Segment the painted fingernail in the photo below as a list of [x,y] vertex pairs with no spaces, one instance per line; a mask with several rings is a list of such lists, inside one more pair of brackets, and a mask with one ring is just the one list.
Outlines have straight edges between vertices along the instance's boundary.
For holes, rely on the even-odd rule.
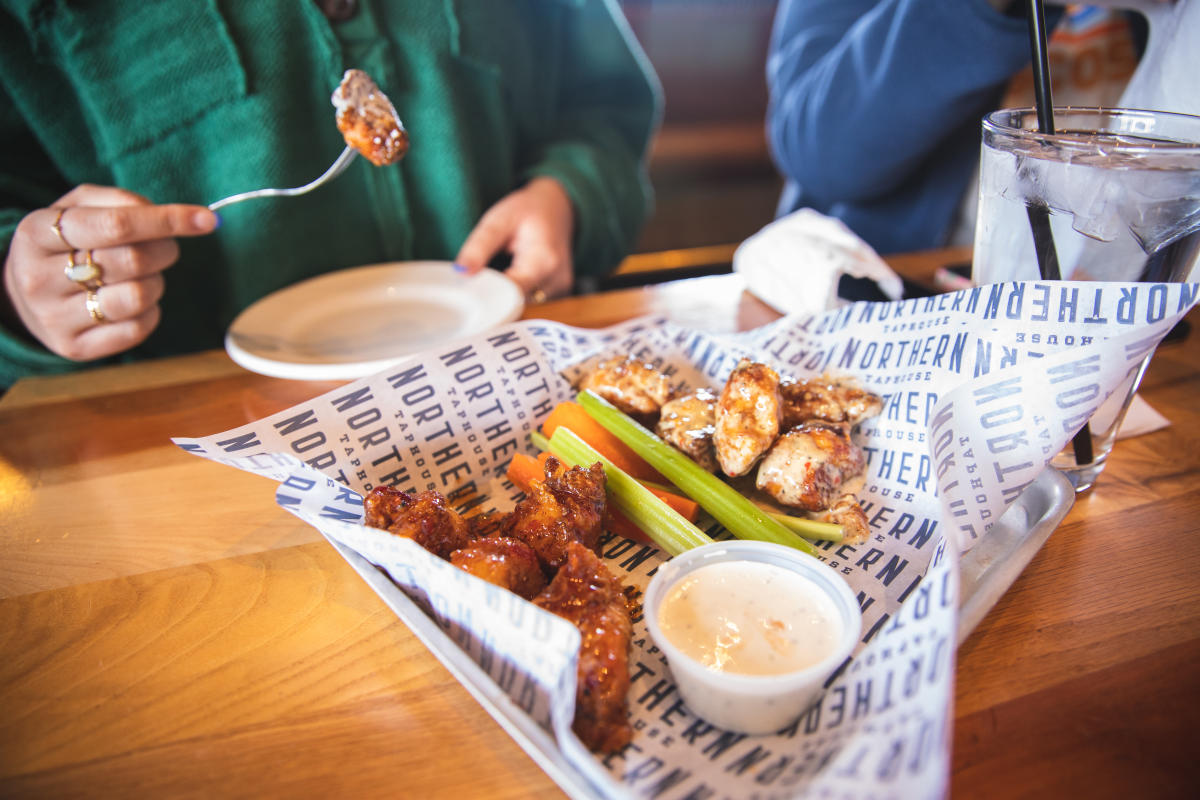
[[192,221],[198,230],[215,230],[221,226],[222,220],[219,214],[213,211],[205,210],[205,211],[197,211]]
[[456,262],[452,264],[452,268],[457,272],[462,273],[468,272],[468,268],[466,266]]

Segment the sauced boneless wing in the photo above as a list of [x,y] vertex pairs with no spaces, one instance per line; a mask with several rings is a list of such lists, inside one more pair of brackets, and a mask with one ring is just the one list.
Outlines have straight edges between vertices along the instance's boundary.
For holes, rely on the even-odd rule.
[[491,583],[509,590],[529,601],[546,586],[547,581],[539,560],[533,549],[522,541],[511,537],[495,536],[479,539],[450,554],[450,562],[465,571]]
[[388,486],[379,486],[372,490],[364,500],[366,525],[414,540],[425,549],[444,559],[448,558],[452,552],[469,544],[474,537],[466,520],[448,506],[444,496],[434,491],[426,491],[414,495]]
[[627,414],[644,419],[654,416],[670,398],[669,382],[666,376],[651,365],[630,357],[610,359],[602,362],[582,378],[578,387],[581,390],[590,390],[602,397]]
[[713,389],[701,388],[663,404],[655,432],[663,439],[681,451],[709,472],[714,472],[717,466],[713,445],[717,396]]
[[617,751],[630,741],[632,732],[628,719],[627,695],[629,688],[628,655],[632,629],[628,606],[621,584],[593,552],[576,541],[567,546],[567,559],[547,588],[534,600],[536,605],[570,621],[578,627],[582,637],[577,670],[577,695],[573,729],[586,746],[593,750],[609,753]]
[[626,697],[629,687],[628,654],[631,638],[631,622],[624,589],[595,553],[605,508],[604,474],[601,465],[567,468],[553,456],[546,461],[544,480],[533,481],[530,495],[509,514],[480,515],[466,519],[447,506],[445,497],[433,491],[413,495],[387,487],[377,487],[365,498],[366,524],[410,538],[465,571],[506,589],[575,624],[581,633],[574,731],[589,748],[611,754],[626,745],[632,737]]
[[847,426],[828,423],[809,422],[783,434],[763,459],[757,474],[756,486],[784,505],[810,511],[820,511],[828,508],[843,494],[846,481],[861,474],[866,466],[862,450],[851,441]]
[[724,474],[735,477],[746,474],[760,457],[769,449],[779,433],[781,424],[780,376],[772,368],[764,364],[743,359],[730,374],[718,400],[715,413],[714,443],[717,460]]
[[346,142],[377,166],[384,166],[400,160],[408,150],[409,138],[392,103],[369,76],[360,70],[350,69],[345,72],[342,80],[331,99],[336,111],[335,121]]
[[815,378],[783,381],[780,388],[783,401],[783,428],[786,430],[811,420],[821,420],[829,422],[843,422],[853,425],[878,414],[882,409],[882,398],[845,379]]
[[553,456],[546,460],[544,481],[533,481],[528,496],[516,506],[501,528],[502,535],[511,536],[527,543],[537,554],[544,568],[550,571],[558,569],[565,561],[569,542],[579,542],[593,551],[598,543],[606,506],[605,478],[602,466],[598,462],[589,468],[575,467],[567,468]]

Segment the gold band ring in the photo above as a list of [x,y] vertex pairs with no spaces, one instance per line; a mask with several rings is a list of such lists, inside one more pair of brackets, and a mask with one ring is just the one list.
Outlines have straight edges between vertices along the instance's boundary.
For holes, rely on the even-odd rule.
[[92,320],[97,323],[103,323],[107,321],[107,318],[100,307],[98,292],[89,289],[86,294],[85,303],[86,308]]
[[59,208],[56,218],[51,227],[59,239],[69,252],[76,249],[66,240],[62,228],[62,221],[67,208]]
[[87,292],[94,292],[104,284],[101,278],[102,270],[99,264],[94,263],[91,250],[85,251],[85,264],[77,264],[75,260],[75,251],[68,251],[68,260],[64,273],[68,279],[74,282]]
[[540,288],[536,288],[530,293],[529,298],[530,302],[534,304],[540,304],[545,302],[548,298],[546,292]]

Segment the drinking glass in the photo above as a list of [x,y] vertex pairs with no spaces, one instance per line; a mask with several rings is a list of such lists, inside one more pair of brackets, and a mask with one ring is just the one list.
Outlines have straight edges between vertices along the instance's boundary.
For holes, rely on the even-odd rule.
[[[1058,277],[1068,280],[1167,282],[1188,280],[1200,260],[1200,117],[1146,110],[1062,108],[1054,109],[1055,135],[1040,133],[1035,108],[997,110],[983,119],[979,199],[972,277],[976,284]],[[1091,459],[1083,445],[1077,455],[1072,443],[1052,461],[1081,492],[1092,486],[1111,452],[1116,433],[1150,360],[1148,356],[1103,403],[1089,422]],[[1060,275],[1043,274],[1056,253]]]

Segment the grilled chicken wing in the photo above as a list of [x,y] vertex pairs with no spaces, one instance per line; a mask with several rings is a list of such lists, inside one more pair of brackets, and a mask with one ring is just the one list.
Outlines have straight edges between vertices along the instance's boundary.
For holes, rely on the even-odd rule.
[[848,380],[821,378],[783,381],[780,388],[783,401],[783,428],[787,430],[810,420],[821,420],[829,422],[844,422],[855,425],[864,420],[879,414],[882,409],[882,398],[861,388]]
[[699,465],[710,472],[714,472],[717,467],[713,444],[717,395],[712,389],[700,388],[688,394],[671,400],[664,404],[656,428],[657,435],[687,455]]
[[644,419],[654,416],[670,398],[670,389],[667,377],[652,366],[631,357],[607,359],[582,378],[578,388],[591,390],[628,414]]
[[438,492],[426,491],[414,495],[388,486],[377,486],[364,500],[366,525],[412,539],[427,550],[446,560],[453,551],[467,546],[474,538],[465,519],[446,504],[446,498]]
[[582,636],[577,672],[577,696],[573,729],[586,746],[593,750],[612,753],[625,746],[633,735],[628,719],[627,695],[629,688],[628,657],[632,628],[627,602],[620,583],[595,554],[578,542],[570,542],[567,547],[566,561],[546,589],[533,600],[535,604],[575,624]]
[[851,493],[843,495],[831,505],[829,509],[816,516],[817,520],[841,525],[843,529],[843,543],[854,545],[865,543],[870,535],[869,522],[855,495]]
[[545,464],[545,480],[533,482],[527,497],[518,503],[501,528],[501,533],[521,540],[533,548],[546,570],[556,570],[565,562],[568,544],[576,540],[589,549],[596,549],[606,507],[605,478],[602,466],[598,463],[586,469],[579,467],[566,468],[559,460],[551,456]]
[[830,423],[808,422],[783,434],[763,459],[757,473],[756,486],[784,505],[812,511],[820,511],[828,508],[843,494],[846,481],[863,473],[865,458],[860,448],[850,440],[848,426]]
[[529,545],[517,539],[509,537],[491,537],[480,539],[450,554],[449,561],[467,572],[491,583],[509,590],[527,600],[531,599],[546,587],[547,581],[536,553]]
[[780,377],[773,369],[764,364],[743,359],[730,375],[716,405],[713,441],[717,460],[723,472],[733,478],[747,473],[758,459],[770,448],[780,430],[781,414]]

